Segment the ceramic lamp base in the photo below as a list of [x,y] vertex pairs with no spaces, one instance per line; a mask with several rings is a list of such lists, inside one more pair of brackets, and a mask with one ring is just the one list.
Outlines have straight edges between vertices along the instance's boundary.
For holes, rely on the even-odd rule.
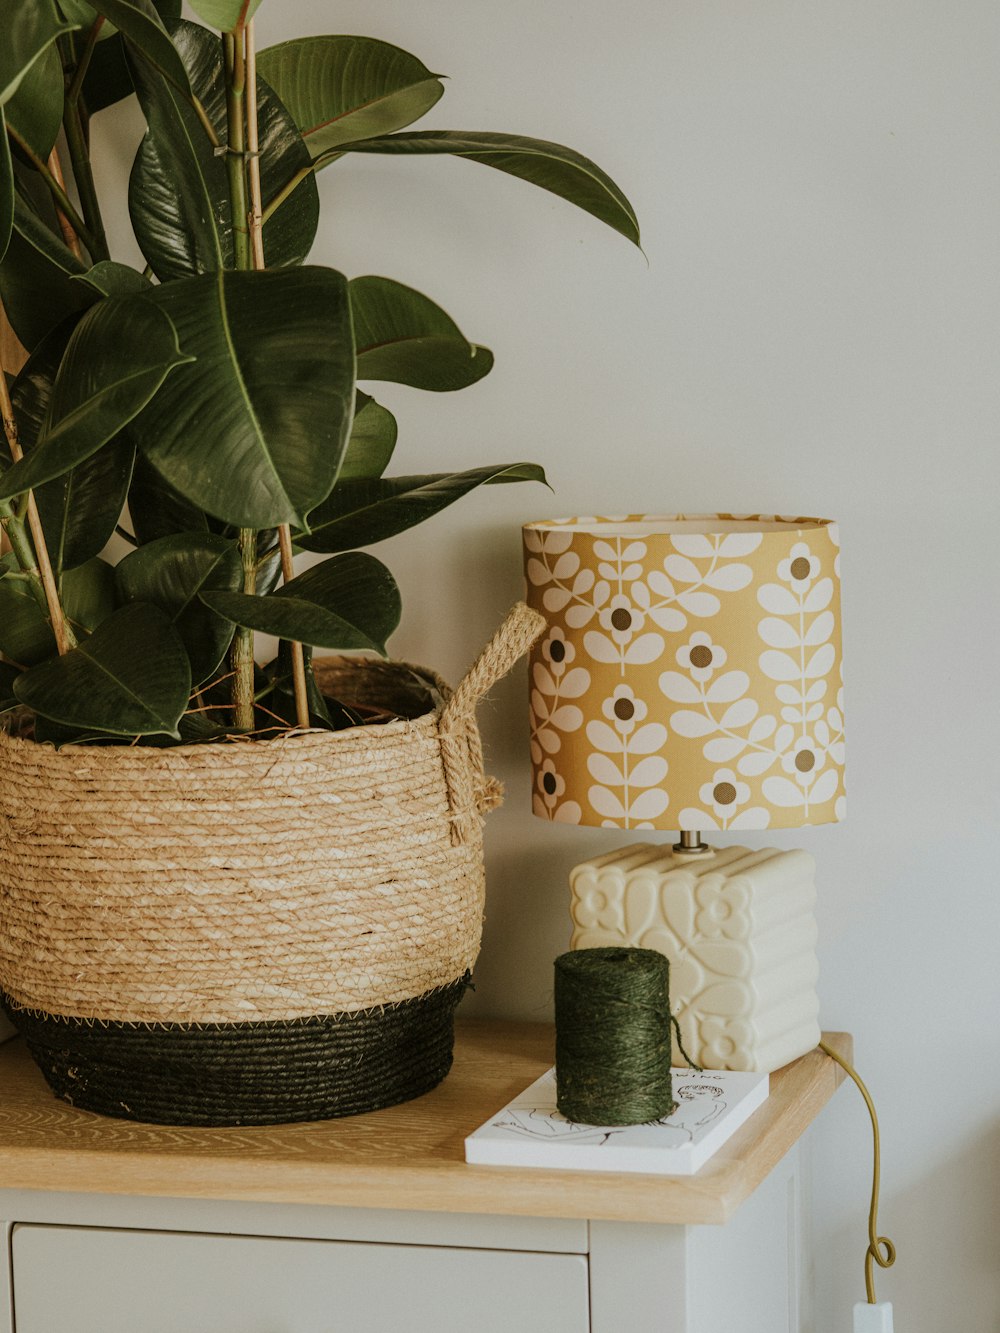
[[707,1068],[770,1072],[813,1049],[821,1038],[818,1017],[814,860],[806,851],[751,850],[743,847],[719,847],[709,856],[685,857],[659,845],[637,844],[577,866],[571,873],[572,948],[624,945],[658,949],[670,959],[671,1006],[678,1019],[685,1047],[693,1060]]

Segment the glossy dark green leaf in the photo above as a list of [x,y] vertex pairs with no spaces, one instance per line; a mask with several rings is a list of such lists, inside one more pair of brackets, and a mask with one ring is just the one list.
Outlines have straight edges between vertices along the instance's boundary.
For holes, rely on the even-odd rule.
[[114,567],[102,559],[94,558],[82,565],[66,572],[61,580],[60,595],[67,616],[78,640],[92,633],[113,614],[119,603],[116,588]]
[[349,285],[357,352],[358,379],[388,380],[431,391],[449,391],[465,388],[483,378],[493,366],[493,355],[488,349],[469,343],[453,321],[439,306],[417,291],[389,278],[366,276],[352,280]]
[[186,648],[191,663],[192,681],[196,687],[214,672],[221,662],[233,636],[233,622],[209,609],[199,598],[200,592],[214,590],[240,591],[243,586],[243,572],[239,552],[233,542],[208,533],[190,532],[164,537],[129,554],[116,567],[116,578],[119,595],[123,601],[143,601],[157,606],[170,618]]
[[29,590],[25,576],[20,573],[14,556],[9,553],[0,559],[0,652],[20,666],[29,666],[48,658],[56,652],[55,640],[48,619]]
[[0,713],[17,706],[17,700],[14,694],[14,682],[21,673],[21,669],[8,662],[0,662]]
[[128,495],[128,507],[133,531],[139,543],[144,545],[178,532],[210,532],[209,520],[203,511],[170,486],[141,452],[136,458]]
[[187,69],[152,0],[92,0],[93,7],[115,26],[125,42],[126,50],[139,54],[143,60],[160,72],[177,90],[182,97],[190,98],[192,91]]
[[191,7],[205,22],[222,31],[231,31],[240,24],[248,22],[254,15],[262,0],[193,0]]
[[6,255],[12,233],[15,195],[13,167],[3,108],[0,108],[0,261]]
[[18,192],[14,200],[13,229],[7,251],[0,265],[0,296],[8,319],[23,346],[32,352],[47,334],[65,319],[78,315],[98,299],[95,293],[85,285],[71,281],[72,277],[85,273],[88,269],[37,216]]
[[62,64],[55,45],[50,45],[28,69],[17,90],[5,107],[8,123],[42,160],[46,160],[58,136],[62,121],[64,102],[64,86]]
[[122,430],[150,400],[171,370],[188,360],[178,348],[175,331],[168,317],[149,300],[132,298],[108,299],[90,309],[74,330],[56,375],[43,434],[33,450],[0,477],[0,499],[8,499],[65,474],[93,455]]
[[190,696],[190,669],[182,641],[167,617],[157,607],[135,602],[119,609],[77,648],[60,657],[52,658],[26,671],[14,684],[17,700],[37,713],[67,726],[93,729],[117,735],[141,735],[161,733],[177,736],[177,725]]
[[[38,488],[34,492],[48,548],[57,576],[64,570],[79,566],[99,553],[113,533],[124,504],[135,450],[124,433],[71,471]],[[21,447],[29,455],[41,436],[48,411],[52,389],[72,328],[64,324],[45,337],[16,378],[11,392]]]
[[[133,76],[149,128],[134,162],[129,185],[129,208],[138,243],[158,278],[165,280],[235,266],[228,173],[224,156],[216,153],[194,113],[173,87],[141,61],[134,61]],[[270,88],[260,79],[258,93],[262,197],[273,198],[298,171],[309,166],[310,158],[292,119]],[[221,143],[228,139],[224,72],[220,40],[194,23],[172,22],[169,27],[192,84]],[[318,190],[311,172],[263,226],[265,261],[270,268],[302,263],[312,245],[319,216]]]
[[137,443],[163,477],[182,495],[222,520],[240,527],[264,528],[301,520],[331,489],[346,444],[354,401],[354,364],[346,281],[333,270],[310,267],[275,271],[216,273],[162,285],[151,298],[170,315],[183,347],[197,359],[172,374],[131,429]]
[[[126,58],[122,37],[111,24],[105,23],[101,30],[101,35],[95,47],[84,81],[83,98],[91,115],[131,95],[134,89]],[[179,19],[182,7],[180,0],[152,0],[156,10],[162,20]]]
[[[346,152],[404,155],[449,154],[484,164],[517,177],[560,196],[606,224],[635,244],[639,245],[639,228],[635,213],[627,198],[611,178],[591,161],[574,150],[558,144],[517,135],[456,131],[430,131],[394,135],[341,144],[330,152],[330,159]],[[316,161],[317,169],[324,165],[324,155]]]
[[401,610],[399,591],[388,569],[373,557],[361,552],[353,552],[327,560],[300,575],[268,597],[254,597],[239,593],[202,593],[202,599],[214,610],[241,625],[284,639],[340,651],[366,649],[385,655],[385,641],[398,625]]
[[415,122],[437,102],[444,90],[439,78],[415,57],[389,43],[366,37],[335,35],[292,39],[258,53],[258,69],[283,100],[314,158],[346,141],[385,135]]
[[0,43],[0,107],[11,99],[31,66],[41,57],[61,33],[70,31],[74,25],[64,21],[52,0],[22,1],[6,7],[3,17],[3,39]]
[[544,471],[537,465],[523,463],[482,467],[458,473],[390,478],[372,478],[340,479],[331,494],[309,517],[309,533],[295,535],[296,543],[305,550],[327,552],[347,550],[385,540],[430,518],[478,486],[497,481],[545,481]]
[[112,261],[101,261],[73,280],[84,283],[102,296],[126,296],[147,293],[152,289],[152,284],[142,273],[128,265]]
[[397,422],[392,414],[368,395],[358,390],[354,417],[338,480],[381,476],[391,459],[398,436]]

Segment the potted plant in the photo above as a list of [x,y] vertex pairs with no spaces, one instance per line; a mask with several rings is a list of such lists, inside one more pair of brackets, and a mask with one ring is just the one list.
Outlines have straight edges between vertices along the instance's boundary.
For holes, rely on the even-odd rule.
[[[488,374],[493,361],[428,297],[385,276],[354,277],[306,263],[319,219],[316,173],[351,153],[461,155],[560,194],[638,244],[635,214],[613,180],[571,148],[506,134],[408,130],[442,96],[441,80],[413,56],[385,42],[354,36],[307,37],[256,52],[252,0],[195,0],[199,23],[181,21],[178,0],[32,0],[14,9],[0,60],[0,299],[29,359],[13,380],[1,374],[0,518],[9,548],[0,558],[0,764],[0,992],[57,1094],[110,1114],[211,1123],[303,1118],[366,1109],[426,1090],[448,1069],[452,1015],[478,944],[482,881],[479,816],[497,797],[484,778],[472,711],[477,695],[526,646],[536,627],[522,612],[454,696],[428,672],[379,662],[400,615],[399,591],[386,565],[363,549],[428,518],[480,484],[544,478],[534,463],[500,463],[451,474],[386,476],[398,432],[393,416],[356,382],[393,381],[436,392],[464,389]],[[148,126],[130,173],[127,210],[146,265],[142,272],[111,256],[89,151],[89,118],[134,94]],[[280,650],[263,666],[254,660],[255,632],[276,636]],[[117,532],[129,551],[113,564],[104,549]],[[314,649],[366,656],[314,664]],[[324,556],[295,571],[298,553]]]

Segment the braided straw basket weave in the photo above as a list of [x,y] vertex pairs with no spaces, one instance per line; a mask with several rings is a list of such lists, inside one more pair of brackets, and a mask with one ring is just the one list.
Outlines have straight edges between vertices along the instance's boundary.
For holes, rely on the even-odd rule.
[[500,801],[499,784],[485,777],[475,713],[476,702],[528,647],[543,623],[524,605],[516,607],[453,695],[430,674],[401,664],[342,659],[316,664],[321,689],[348,702],[392,706],[393,693],[415,671],[441,692],[444,704],[415,718],[336,731],[295,732],[270,740],[171,748],[68,746],[60,750],[0,731],[0,997],[55,1093],[79,1107],[127,1118],[174,1124],[259,1124],[347,1115],[404,1101],[436,1086],[451,1066],[454,1013],[479,949],[484,895],[482,816]]

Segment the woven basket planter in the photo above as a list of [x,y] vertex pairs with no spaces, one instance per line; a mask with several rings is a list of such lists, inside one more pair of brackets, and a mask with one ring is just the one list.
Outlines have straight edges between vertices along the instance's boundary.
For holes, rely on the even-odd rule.
[[[172,748],[75,746],[57,750],[0,731],[0,997],[56,1095],[90,1111],[160,1123],[214,1125],[258,1124],[325,1118],[373,1110],[423,1094],[443,1079],[451,1064],[454,1012],[478,952],[483,908],[482,815],[500,801],[499,785],[485,777],[474,711],[478,699],[514,663],[540,630],[540,617],[518,606],[454,693],[423,671],[446,702],[416,718],[343,730],[292,733],[273,740]],[[356,659],[319,665],[321,688],[357,702],[390,706],[401,679],[418,668]]]

